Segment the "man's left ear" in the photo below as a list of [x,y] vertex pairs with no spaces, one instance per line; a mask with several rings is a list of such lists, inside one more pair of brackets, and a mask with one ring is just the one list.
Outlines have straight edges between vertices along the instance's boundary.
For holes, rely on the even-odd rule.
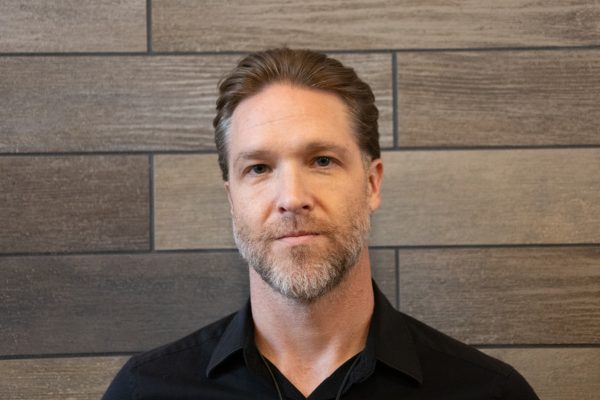
[[381,187],[383,176],[383,163],[381,158],[371,160],[371,163],[369,168],[368,183],[368,198],[370,210],[372,212],[379,208],[381,201]]

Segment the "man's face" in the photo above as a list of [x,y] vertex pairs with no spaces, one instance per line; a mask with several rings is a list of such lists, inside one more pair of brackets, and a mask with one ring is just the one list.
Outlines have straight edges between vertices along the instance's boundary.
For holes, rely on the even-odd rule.
[[376,160],[365,165],[355,138],[346,106],[339,98],[330,93],[284,84],[272,84],[257,94],[240,103],[233,114],[228,144],[229,154],[229,180],[226,185],[231,208],[235,241],[242,255],[268,284],[286,297],[304,301],[314,300],[335,287],[355,264],[366,247],[370,224],[369,213],[380,205],[379,191],[382,171],[381,160]]

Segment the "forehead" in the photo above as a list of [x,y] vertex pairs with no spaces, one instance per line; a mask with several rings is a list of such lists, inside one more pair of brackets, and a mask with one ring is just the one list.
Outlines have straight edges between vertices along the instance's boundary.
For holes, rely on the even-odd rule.
[[229,135],[229,149],[232,155],[240,151],[245,151],[250,147],[256,147],[267,146],[277,148],[282,151],[308,143],[315,143],[321,141],[358,150],[351,119],[347,105],[335,94],[319,90],[300,87],[284,83],[277,83],[268,86],[257,94],[241,102],[233,113]]

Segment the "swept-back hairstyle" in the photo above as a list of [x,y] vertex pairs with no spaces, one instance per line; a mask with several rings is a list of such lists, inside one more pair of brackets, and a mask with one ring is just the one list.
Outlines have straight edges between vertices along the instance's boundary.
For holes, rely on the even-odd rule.
[[235,109],[242,101],[258,93],[268,85],[278,82],[284,82],[303,87],[321,90],[337,95],[346,105],[352,120],[357,142],[364,156],[372,160],[380,157],[378,125],[378,111],[371,88],[359,78],[353,69],[346,67],[338,61],[323,54],[309,50],[294,50],[287,48],[277,48],[250,54],[241,60],[235,68],[219,82],[219,95],[216,105],[217,114],[213,121],[215,132],[215,139],[222,176],[225,181],[229,180],[228,167],[228,132]]

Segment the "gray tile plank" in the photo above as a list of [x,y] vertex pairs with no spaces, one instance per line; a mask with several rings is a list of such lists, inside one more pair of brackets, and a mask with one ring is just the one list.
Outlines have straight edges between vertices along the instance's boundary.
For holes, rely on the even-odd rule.
[[593,50],[585,51],[564,50],[548,52],[533,51],[481,52],[398,53],[398,84],[399,146],[420,146],[575,145],[600,145],[597,122],[600,117],[600,52]]
[[600,247],[586,248],[568,247],[547,248],[533,247],[529,248],[507,248],[400,250],[400,305],[402,310],[459,339],[478,344],[529,344],[600,343]]
[[0,253],[57,252],[126,250],[143,250],[149,248],[149,196],[148,157],[135,155],[125,156],[70,156],[0,157]]
[[[230,313],[235,311],[245,303],[248,295],[247,266],[237,253],[233,252],[200,252],[65,256],[0,257],[0,281],[5,282],[0,289],[0,311],[4,339],[0,344],[0,355],[87,353],[100,352],[131,352],[145,350],[174,340]],[[375,268],[375,279],[393,303],[396,296],[394,256],[391,250],[374,250],[371,255]]]
[[9,153],[32,152],[180,150],[213,150],[214,146],[212,125],[218,81],[225,70],[233,66],[238,57],[145,57],[126,56],[122,57],[0,57],[0,75],[7,79],[0,80],[0,98],[4,99],[0,111],[0,152]]
[[432,151],[384,152],[384,174],[382,207],[374,214],[372,244],[377,245],[408,245],[549,244],[600,243],[600,151],[596,149],[538,149],[530,150]]
[[250,2],[240,0],[224,2],[212,1],[200,5],[193,0],[154,0],[153,5],[153,48],[158,51],[200,51],[253,50],[282,45],[324,49],[375,49],[438,48],[596,45],[600,40],[600,30],[597,23],[600,13],[600,6],[594,2],[552,0],[541,3],[510,0],[499,3],[492,0],[445,3],[431,0],[415,2],[383,2],[375,0],[331,1],[326,2],[313,0],[304,2],[263,0]]
[[135,52],[147,51],[146,21],[146,2],[138,0],[80,0],[56,1],[30,0],[25,2],[17,0],[3,0],[0,4],[0,52],[9,53],[54,52]]
[[[110,57],[0,57],[0,75],[7,78],[0,80],[0,98],[5,100],[0,110],[0,153],[90,151],[121,151],[214,150],[214,135],[212,127],[219,79],[238,62],[239,56]],[[355,69],[373,87],[381,113],[381,142],[383,146],[392,146],[392,86],[391,59],[389,55],[342,54],[338,56]]]
[[396,307],[397,291],[397,279],[395,257],[395,251],[386,249],[370,249],[370,259],[373,277],[379,288],[388,299],[393,306]]

